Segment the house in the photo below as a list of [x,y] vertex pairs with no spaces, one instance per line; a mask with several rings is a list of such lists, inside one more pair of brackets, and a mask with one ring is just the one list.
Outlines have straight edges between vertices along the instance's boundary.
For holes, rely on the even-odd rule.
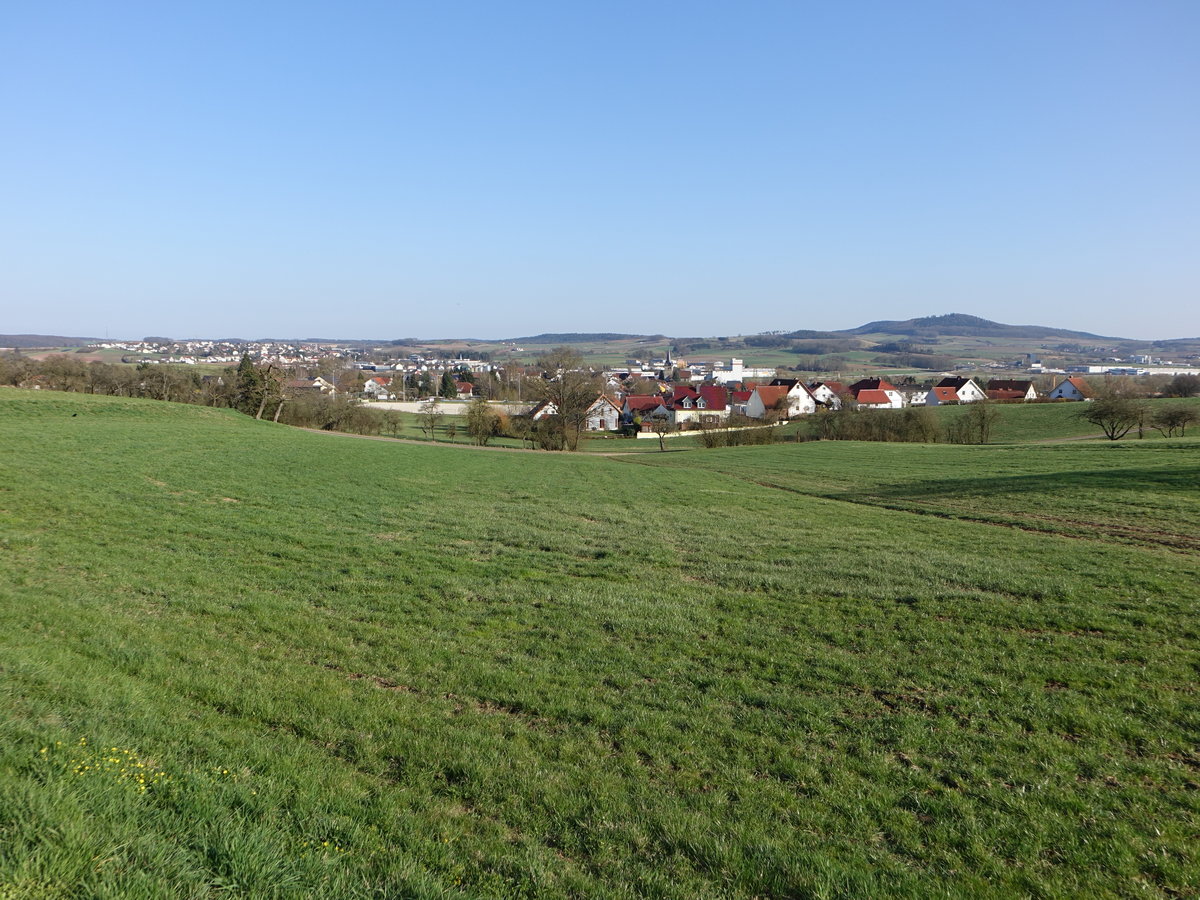
[[728,390],[718,385],[704,385],[697,388],[679,386],[675,387],[666,405],[672,413],[675,424],[681,428],[693,424],[702,426],[715,425],[729,417]]
[[284,382],[284,388],[289,394],[310,393],[335,394],[334,385],[319,376],[312,378],[302,378],[290,379]]
[[1082,377],[1072,376],[1065,379],[1047,395],[1048,399],[1055,400],[1083,401],[1093,399],[1094,393],[1089,385]]
[[472,399],[475,385],[471,382],[465,381],[455,381],[456,399],[463,401],[468,401]]
[[[614,430],[619,428],[622,416],[622,408],[611,396],[601,394],[587,407],[583,430],[592,432]],[[557,414],[556,406],[551,401],[543,400],[533,407],[529,414],[532,420],[539,421]]]
[[626,396],[622,407],[623,419],[628,422],[632,422],[636,419],[644,420],[653,417],[663,417],[672,418],[672,411],[665,405],[663,396],[657,395],[637,395],[631,394]]
[[391,393],[390,386],[392,379],[380,376],[375,376],[366,380],[364,384],[362,393],[367,397],[376,400],[386,401],[395,399],[395,396]]
[[927,394],[925,402],[928,406],[977,402],[988,398],[986,394],[971,378],[952,377],[946,377],[936,384]]
[[709,421],[726,420],[730,414],[730,391],[724,386],[713,384],[700,385],[698,390],[708,415],[714,417]]
[[903,399],[901,394],[895,386],[885,380],[877,378],[868,378],[859,381],[849,386],[848,391],[860,408],[901,408],[903,404]]
[[905,406],[921,406],[928,405],[928,396],[931,390],[929,386],[918,385],[914,384],[897,386],[900,392]]
[[609,395],[602,394],[588,407],[585,431],[602,431],[615,430],[619,427],[622,413],[621,405]]
[[1037,399],[1037,393],[1031,380],[991,379],[986,384],[986,393],[989,399],[1001,401],[1029,401]]
[[746,405],[746,415],[751,418],[760,419],[766,418],[769,411],[777,411],[784,419],[814,413],[818,404],[807,386],[796,380],[790,385],[784,384],[777,384],[755,387]]
[[808,386],[810,392],[818,404],[830,409],[841,409],[841,396],[847,393],[847,388],[840,382],[830,381],[828,382],[814,382]]

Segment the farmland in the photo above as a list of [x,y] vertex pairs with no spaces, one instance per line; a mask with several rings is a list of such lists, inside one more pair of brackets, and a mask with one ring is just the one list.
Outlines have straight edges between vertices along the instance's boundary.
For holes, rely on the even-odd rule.
[[629,456],[478,452],[311,434],[205,407],[0,388],[0,898],[206,896],[352,897],[1186,895],[1199,890],[1200,766],[1196,688],[1200,439],[982,446],[815,443]]

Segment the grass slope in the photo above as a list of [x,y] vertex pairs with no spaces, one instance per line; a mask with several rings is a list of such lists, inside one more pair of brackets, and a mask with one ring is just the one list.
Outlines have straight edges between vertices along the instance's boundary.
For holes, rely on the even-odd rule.
[[[474,452],[304,434],[214,409],[0,389],[0,897],[34,897],[703,896],[1188,894],[1198,887],[1195,834],[1199,823],[1196,556],[1168,543],[1129,540],[1127,523],[1194,534],[1196,443],[1185,440],[1103,457],[1084,444],[1031,450],[813,444],[620,458]],[[955,505],[954,480],[1018,527],[1032,497],[1048,495],[1089,528],[1049,534],[891,507],[871,499],[894,490]],[[1101,519],[1081,503],[1086,493],[1117,508],[1133,492],[1145,496],[1138,513]],[[1023,493],[988,488],[1003,478],[1041,480]]]

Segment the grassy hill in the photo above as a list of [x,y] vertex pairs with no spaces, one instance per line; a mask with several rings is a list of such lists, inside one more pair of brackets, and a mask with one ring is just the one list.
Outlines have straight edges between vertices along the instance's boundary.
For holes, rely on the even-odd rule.
[[718,896],[1185,895],[1198,887],[1197,612],[1200,440],[987,447],[808,444],[613,458],[485,452],[328,437],[194,406],[0,389],[0,897],[20,897]]

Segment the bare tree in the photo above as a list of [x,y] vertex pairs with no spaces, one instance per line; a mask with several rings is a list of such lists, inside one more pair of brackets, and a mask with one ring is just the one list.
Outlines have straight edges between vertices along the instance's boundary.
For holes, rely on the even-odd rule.
[[1182,397],[1190,397],[1200,393],[1200,376],[1186,373],[1177,375],[1166,385],[1163,391],[1165,396]]
[[988,443],[991,431],[996,422],[1001,418],[1001,413],[991,400],[981,400],[969,404],[964,416],[970,436],[980,444]]
[[467,410],[466,419],[468,432],[478,445],[485,446],[499,431],[500,417],[491,407],[486,400],[480,399],[471,402]]
[[660,451],[665,451],[666,447],[665,442],[665,437],[675,431],[675,425],[669,416],[660,414],[649,417],[648,421],[652,432],[658,437],[660,446]]
[[436,430],[445,415],[440,406],[439,398],[433,397],[421,404],[418,410],[418,421],[422,432],[436,441]]
[[1200,421],[1200,412],[1191,407],[1182,405],[1167,405],[1154,410],[1149,423],[1165,437],[1174,437],[1177,430],[1180,436],[1186,436],[1186,427]]
[[1107,395],[1086,403],[1078,414],[1079,418],[1101,427],[1106,437],[1112,441],[1120,440],[1142,420],[1145,406],[1138,401],[1116,395]]
[[570,347],[557,347],[537,361],[544,374],[537,386],[537,393],[554,411],[546,418],[541,427],[559,431],[561,446],[568,450],[576,450],[586,425],[588,409],[600,394],[599,380],[588,370],[584,369],[582,356]]

